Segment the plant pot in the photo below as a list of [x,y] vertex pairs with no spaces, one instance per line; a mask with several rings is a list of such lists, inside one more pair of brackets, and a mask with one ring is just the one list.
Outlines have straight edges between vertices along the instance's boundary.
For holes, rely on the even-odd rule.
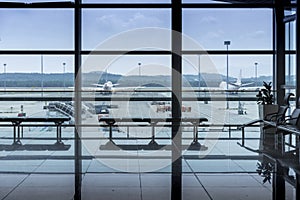
[[[260,145],[259,149],[261,150],[272,149],[274,148],[275,140],[275,134],[276,129],[272,127],[273,128],[264,128],[264,123],[261,123],[260,130]],[[278,111],[278,105],[274,104],[265,104],[261,105],[262,104],[258,105],[259,119],[264,119],[266,115],[274,113],[276,114]]]
[[278,111],[278,105],[276,104],[260,104],[259,106],[258,104],[259,119],[264,119],[266,115],[273,113],[277,113]]

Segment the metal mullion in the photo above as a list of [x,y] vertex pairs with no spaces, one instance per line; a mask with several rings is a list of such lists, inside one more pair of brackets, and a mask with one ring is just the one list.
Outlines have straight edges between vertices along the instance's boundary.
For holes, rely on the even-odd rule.
[[140,50],[142,51],[133,51],[127,50],[129,51],[124,50],[120,51],[121,50],[99,50],[95,51],[85,50],[80,53],[83,55],[171,55],[171,51],[162,51],[160,50],[146,51]]
[[11,2],[0,2],[0,8],[23,8],[21,9],[36,8],[41,9],[46,8],[44,9],[51,8],[74,8],[75,6],[76,5],[72,2],[54,2],[36,3],[21,3],[15,2],[17,3]]
[[19,54],[26,55],[42,55],[40,54],[47,55],[70,55],[75,54],[75,51],[71,50],[39,50],[0,50],[0,55],[4,54],[9,55],[15,55]]
[[176,120],[172,122],[172,126],[171,130],[172,134],[172,158],[171,173],[172,171],[171,180],[171,200],[182,200],[182,134],[181,119],[182,115],[181,111],[182,103],[182,49],[182,0],[172,0],[171,21],[172,32],[171,41],[172,55],[171,59],[172,73],[172,103],[171,101],[172,109],[172,118]]
[[[300,38],[299,40],[300,32],[300,5],[298,5],[296,12],[296,33],[295,33],[297,37],[296,38],[296,53],[297,51],[296,58],[296,100],[296,106],[299,107],[300,102],[298,100],[300,97]],[[297,181],[299,181],[298,179]]]
[[198,50],[183,50],[182,53],[185,54],[205,54],[222,55],[227,55],[227,53],[231,55],[235,55],[233,54],[240,55],[271,55],[275,52],[272,50],[229,50],[228,52],[225,50],[209,50],[205,51],[201,50],[197,51]]
[[[229,50],[228,52],[223,50],[206,50],[208,51],[200,50],[184,50],[183,49],[182,54],[211,54],[222,55],[222,54],[226,55],[227,53],[230,54],[235,55],[233,54],[240,55],[273,55],[275,51],[273,50]],[[170,55],[173,53],[170,51],[155,51],[157,50],[149,51],[129,51],[123,50],[125,51],[113,50],[105,50],[101,51],[97,50],[98,51],[87,50],[85,50],[80,53],[83,55],[90,55],[88,54],[97,55],[122,55],[126,54],[131,55],[156,55],[154,54],[161,55]],[[297,52],[293,50],[290,51],[286,51],[289,53],[294,54]]]
[[[81,80],[82,71],[81,67],[82,61],[81,57],[82,43],[82,10],[80,6],[83,0],[75,0],[74,21],[74,48],[75,52],[74,61],[74,76],[75,88],[74,93],[75,91],[74,97],[75,99],[74,103],[75,113],[74,119],[75,117],[75,125],[82,125],[81,116],[82,112],[81,90],[82,81]],[[74,170],[75,174],[74,179],[75,182],[74,186],[74,200],[81,200],[82,178],[82,143],[81,141],[82,131],[81,127],[76,126],[74,130],[75,141],[74,142],[74,157],[75,155],[74,164]]]
[[[205,51],[201,50],[197,51],[198,50],[184,50],[183,49],[182,54],[201,54],[222,55],[226,55],[227,53],[233,55],[273,55],[275,51],[271,50],[229,50],[228,52],[223,50],[209,50]],[[159,51],[161,50],[155,51],[157,50],[149,51],[125,51],[127,50],[122,51],[116,50],[117,51],[111,50],[95,51],[89,50],[85,50],[81,52],[81,55],[172,55],[171,51]],[[59,51],[53,50],[0,50],[0,54],[15,55],[15,54],[36,55],[44,54],[45,55],[59,55],[57,54],[66,55],[70,55],[75,54],[75,51],[71,50],[57,50]],[[296,50],[286,50],[285,53],[290,54],[296,54]]]
[[112,9],[135,9],[139,8],[146,9],[162,9],[171,8],[171,4],[166,3],[160,4],[155,4],[147,3],[149,4],[142,3],[138,3],[134,4],[130,3],[126,4],[126,3],[119,4],[119,3],[114,4],[104,3],[98,3],[100,4],[94,3],[84,3],[80,5],[82,7],[80,8],[91,9],[99,9],[103,8],[104,10],[105,8]]
[[235,8],[274,8],[275,6],[275,4],[250,4],[245,3],[241,4],[242,3],[232,4],[218,4],[208,3],[204,4],[198,3],[183,3],[182,6],[182,8],[186,9],[187,8],[213,8],[217,9],[228,8],[226,9]]

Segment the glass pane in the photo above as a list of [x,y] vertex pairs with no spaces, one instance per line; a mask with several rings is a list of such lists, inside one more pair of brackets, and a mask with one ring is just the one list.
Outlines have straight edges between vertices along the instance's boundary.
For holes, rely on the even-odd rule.
[[[147,55],[141,55],[137,56],[129,55],[106,55],[104,56],[94,55],[84,56],[83,59],[82,74],[83,72],[82,82],[83,90],[90,91],[92,96],[102,95],[111,93],[115,96],[123,96],[127,97],[133,95],[144,94],[141,96],[151,96],[160,95],[159,92],[152,91],[148,92],[149,88],[156,89],[160,88],[169,89],[171,85],[171,70],[170,68],[171,56]],[[146,92],[142,92],[145,88]],[[135,93],[137,90],[138,94]]]
[[[74,86],[74,66],[73,62],[74,58],[73,56],[65,55],[34,55],[34,56],[11,55],[9,56],[0,56],[0,75],[1,79],[0,86],[1,90],[3,88],[7,90],[14,89],[20,89],[43,90],[44,95],[48,88],[59,90],[63,88],[66,89]],[[48,96],[53,96],[58,94],[49,92]],[[34,93],[29,95],[31,96],[35,94],[40,97],[40,93]],[[13,94],[21,96],[25,94],[19,93]]]
[[112,50],[131,50],[154,49],[170,49],[170,10],[164,9],[155,10],[145,9],[131,9],[127,10],[113,9],[83,9],[83,49]]
[[286,50],[296,50],[296,25],[295,21],[291,21],[293,22],[289,22],[285,24],[286,36],[285,34],[286,40],[285,44],[286,46]]
[[[256,73],[257,75],[257,84],[258,86],[262,85],[262,81],[272,81],[272,56],[252,55],[241,55],[243,56],[235,55],[228,55],[228,66],[229,82],[235,82],[239,78],[241,78],[242,83],[248,83],[250,82],[254,84],[248,86],[256,86]],[[211,75],[221,76],[221,79],[226,80],[227,68],[227,62],[226,55],[200,55],[199,59],[199,55],[185,55],[183,61],[183,74],[195,75],[194,79],[197,79],[198,75],[199,67],[200,65],[200,71],[201,77],[205,75],[210,86],[219,86],[219,79],[217,79]],[[200,59],[200,64],[198,63]],[[255,72],[257,68],[257,73]]]
[[37,49],[46,49],[50,50],[65,49],[73,49],[73,43],[74,39],[73,34],[73,9],[0,9],[0,21],[1,31],[0,35],[1,39],[0,44],[2,50],[17,49],[28,49],[32,50]]
[[[208,50],[213,49],[219,49],[223,50],[227,48],[224,45],[224,41],[229,40],[231,43],[228,49],[255,49],[272,50],[272,9],[197,9],[183,9],[183,33],[198,42],[203,48]],[[183,47],[185,50],[196,49],[192,46],[190,46],[183,40]]]
[[296,55],[292,55],[288,54],[287,56],[286,54],[286,85],[290,86],[294,86],[295,88],[296,84]]

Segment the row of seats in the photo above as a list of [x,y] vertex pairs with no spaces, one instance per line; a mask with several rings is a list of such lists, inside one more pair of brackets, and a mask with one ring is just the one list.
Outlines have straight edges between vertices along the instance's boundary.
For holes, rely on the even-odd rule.
[[[267,129],[272,128],[274,129],[274,138],[276,138],[274,142],[275,147],[277,150],[281,150],[281,153],[286,153],[285,150],[285,146],[286,144],[285,139],[285,135],[295,135],[298,139],[300,136],[300,97],[298,100],[296,108],[292,111],[290,115],[287,115],[287,111],[290,107],[289,101],[291,96],[295,96],[293,95],[295,94],[289,93],[285,95],[284,99],[284,103],[281,107],[280,105],[277,112],[266,115],[263,119],[254,120],[241,126],[242,132],[242,142],[241,146],[245,147],[245,135],[244,131],[245,127],[250,126],[251,126],[256,123],[261,123],[263,126],[264,133]],[[299,148],[297,143],[295,148]]]

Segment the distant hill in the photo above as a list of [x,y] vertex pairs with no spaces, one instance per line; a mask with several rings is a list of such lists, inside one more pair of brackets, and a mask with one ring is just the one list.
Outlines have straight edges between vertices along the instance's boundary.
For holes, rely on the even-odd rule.
[[[65,82],[66,87],[74,87],[74,73],[68,73],[64,74],[60,73],[43,74],[37,73],[9,73],[5,74],[1,73],[0,76],[0,87],[4,87],[4,83],[6,83],[6,87],[41,87],[42,83],[44,87],[63,87]],[[166,75],[146,76],[124,76],[117,74],[113,74],[104,72],[100,72],[96,72],[84,73],[82,76],[82,82],[84,87],[89,87],[96,83],[102,84],[109,80],[113,82],[113,83],[117,83],[124,87],[129,86],[127,87],[142,86],[160,87],[162,86],[167,87],[171,87],[171,77]],[[222,80],[225,81],[226,77],[222,75],[216,74],[203,73],[200,77],[200,86],[203,87],[207,86],[212,87],[217,87]],[[183,75],[183,86],[199,87],[198,75],[185,74],[187,75]],[[262,85],[262,81],[272,81],[272,76],[263,76],[258,78],[258,85]],[[251,82],[255,82],[255,78],[247,78],[242,80],[243,83]],[[234,82],[235,78],[229,76],[229,82]]]

